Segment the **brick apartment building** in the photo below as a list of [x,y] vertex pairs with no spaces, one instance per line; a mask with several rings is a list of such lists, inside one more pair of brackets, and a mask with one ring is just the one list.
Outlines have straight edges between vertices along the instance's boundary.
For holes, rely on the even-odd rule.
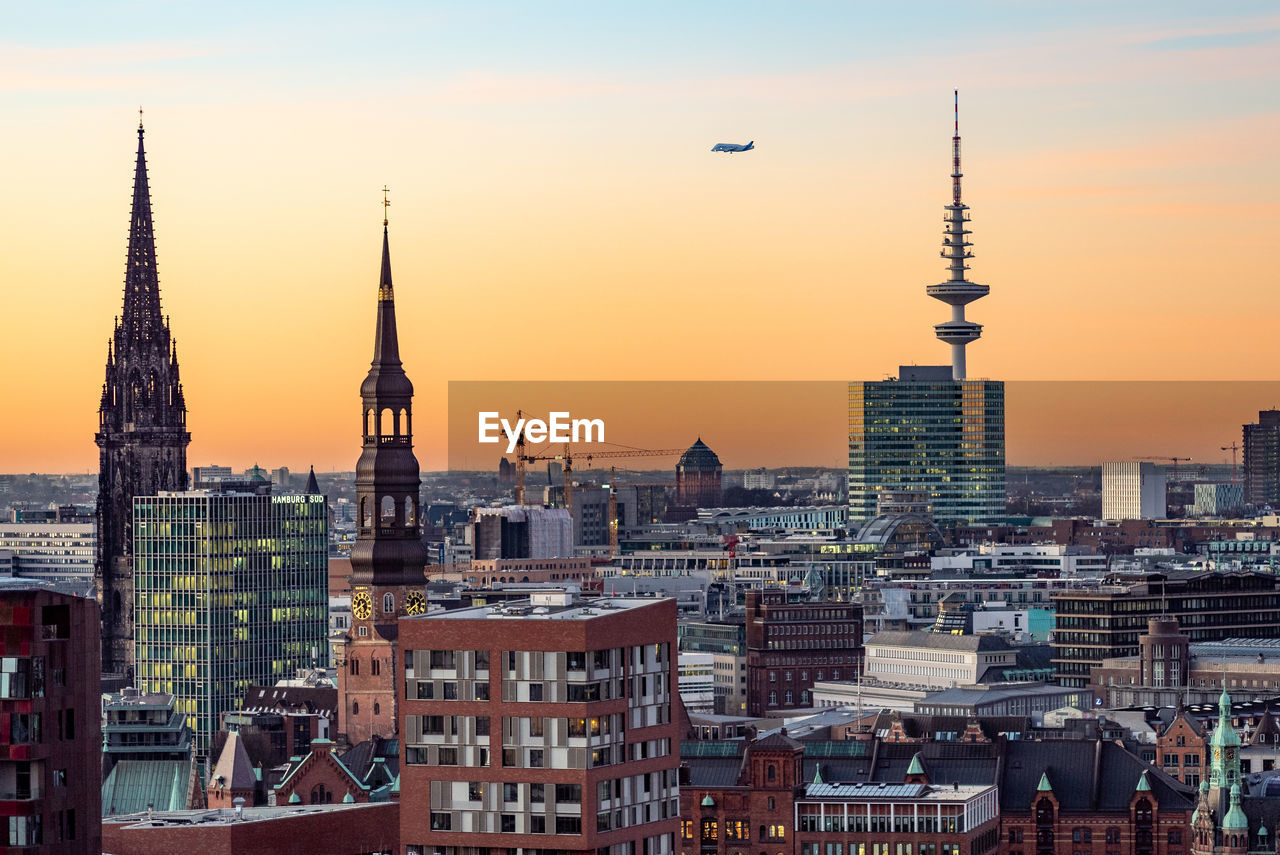
[[19,579],[1,579],[0,584],[0,742],[0,819],[5,825],[0,842],[28,855],[96,855],[101,852],[100,833],[102,766],[99,611],[96,601],[55,591],[43,583]]
[[520,604],[465,609],[400,619],[398,637],[405,658],[400,700],[402,752],[400,793],[407,810],[402,813],[400,836],[408,855],[455,855],[497,849],[608,855],[670,855],[679,829],[677,778],[679,728],[673,719],[677,706],[675,678],[676,604],[672,599],[605,598],[583,603],[568,592],[550,592]]
[[746,592],[746,641],[747,715],[757,717],[784,710],[812,707],[812,686],[819,680],[854,680],[861,671],[863,656],[863,612],[860,604],[833,602],[808,602],[801,592],[778,587]]

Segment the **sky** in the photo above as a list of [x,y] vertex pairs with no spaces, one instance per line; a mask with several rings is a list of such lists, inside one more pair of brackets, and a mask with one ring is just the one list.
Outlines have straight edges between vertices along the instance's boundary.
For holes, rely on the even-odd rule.
[[[3,305],[0,472],[90,471],[106,344],[120,307],[138,107],[143,106],[162,296],[178,346],[193,438],[187,463],[352,469],[359,447],[358,388],[371,356],[384,184],[391,188],[390,229],[403,362],[416,387],[415,440],[424,469],[445,467],[450,381],[840,381],[881,378],[903,364],[945,364],[949,351],[931,335],[948,310],[923,292],[946,275],[938,254],[949,187],[952,89],[960,89],[966,199],[973,217],[972,279],[992,288],[967,314],[986,329],[969,351],[969,374],[1013,381],[1274,380],[1275,237],[1280,231],[1280,14],[1271,3],[689,3],[132,3],[7,4],[0,42],[0,162]],[[1031,446],[1010,436],[1010,463],[1062,462],[1053,440]],[[756,150],[742,155],[710,154],[713,143],[755,140]],[[1236,426],[1277,401],[1260,399],[1226,420]],[[1206,405],[1188,400],[1182,416],[1197,420]]]

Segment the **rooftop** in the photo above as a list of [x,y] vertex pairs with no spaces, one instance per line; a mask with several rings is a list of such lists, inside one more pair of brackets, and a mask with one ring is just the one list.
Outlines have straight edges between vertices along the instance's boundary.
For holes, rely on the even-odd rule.
[[804,798],[859,800],[909,799],[927,801],[966,801],[975,796],[996,789],[992,786],[979,784],[936,786],[924,784],[899,784],[880,782],[860,782],[856,783],[811,783],[806,788]]
[[607,616],[614,613],[642,608],[667,599],[651,597],[638,598],[626,597],[609,597],[586,601],[570,597],[558,598],[554,596],[544,599],[534,598],[498,605],[474,607],[408,617],[402,620],[475,620],[498,619],[531,620],[577,620],[584,621]]
[[244,807],[238,819],[234,809],[185,810],[153,812],[149,815],[145,810],[130,814],[103,817],[103,822],[142,827],[165,828],[214,824],[229,824],[235,822],[260,822],[302,815],[342,811],[376,809],[386,803],[336,803],[320,805],[305,805]]

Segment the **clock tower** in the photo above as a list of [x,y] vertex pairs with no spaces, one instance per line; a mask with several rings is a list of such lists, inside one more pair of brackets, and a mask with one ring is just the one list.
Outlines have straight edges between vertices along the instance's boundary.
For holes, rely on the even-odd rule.
[[353,745],[376,735],[390,738],[397,733],[396,675],[400,671],[396,621],[401,615],[425,613],[425,551],[420,537],[419,510],[420,472],[412,445],[412,385],[400,362],[386,218],[384,224],[373,361],[360,390],[362,405],[362,451],[356,467],[357,537],[351,553],[352,623],[340,647],[338,670],[341,730]]

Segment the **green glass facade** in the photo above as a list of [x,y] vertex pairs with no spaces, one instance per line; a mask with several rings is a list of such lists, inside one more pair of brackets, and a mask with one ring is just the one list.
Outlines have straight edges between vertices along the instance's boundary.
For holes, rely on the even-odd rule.
[[134,536],[136,686],[144,691],[171,693],[192,726],[197,755],[205,757],[222,712],[238,709],[249,685],[273,685],[277,680],[293,676],[298,668],[328,665],[327,501],[320,495],[267,495],[195,491],[134,498]]
[[902,379],[849,383],[848,396],[849,462],[848,485],[851,524],[874,519],[881,491],[927,493],[934,517],[939,523],[988,523],[1004,518],[1006,501],[1005,414],[1003,382],[985,380],[955,380],[935,378],[939,370],[903,368]]

